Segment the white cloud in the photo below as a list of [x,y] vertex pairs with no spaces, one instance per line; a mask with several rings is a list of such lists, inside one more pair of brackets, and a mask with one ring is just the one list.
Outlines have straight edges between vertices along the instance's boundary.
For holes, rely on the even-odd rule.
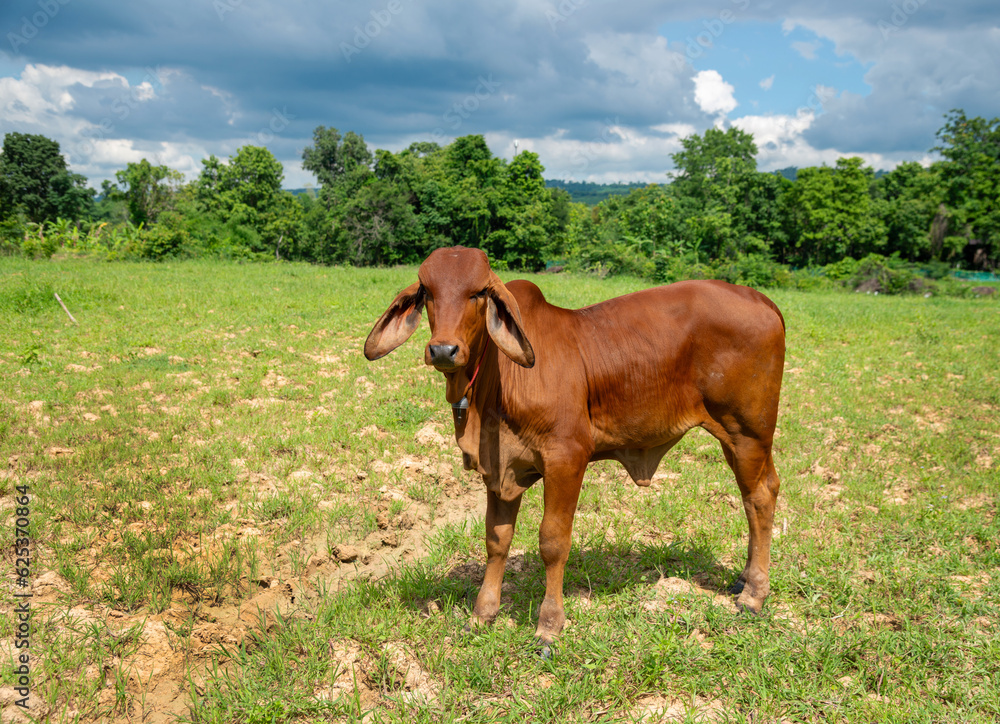
[[684,54],[670,49],[665,37],[618,33],[605,33],[600,35],[592,34],[583,37],[589,53],[588,59],[603,69],[619,74],[629,84],[640,88],[646,92],[676,88],[691,75],[691,69]]
[[791,44],[791,47],[799,53],[804,58],[808,60],[815,60],[817,56],[817,52],[821,46],[820,41],[796,41]]
[[[2,130],[45,135],[59,142],[61,151],[74,172],[84,174],[94,187],[130,163],[145,158],[158,165],[167,165],[192,178],[201,171],[200,159],[209,156],[208,145],[202,141],[165,141],[163,136],[147,136],[146,140],[130,136],[129,132],[136,125],[143,125],[148,118],[142,114],[162,112],[163,106],[156,106],[172,84],[184,86],[191,79],[179,71],[168,69],[149,70],[140,81],[132,83],[123,75],[112,72],[94,72],[63,66],[27,64],[18,77],[0,77],[0,117],[4,121]],[[235,114],[236,102],[231,94],[208,87],[200,87],[208,97],[218,99],[220,107],[230,120]]]
[[[820,165],[834,166],[839,158],[857,156],[862,158],[871,168],[888,170],[907,160],[913,160],[912,154],[856,152],[848,148],[814,148],[807,139],[807,134],[821,116],[810,109],[800,109],[796,115],[750,115],[732,120],[732,125],[752,134],[758,149],[757,161],[759,171],[772,171],[792,166],[801,168]],[[931,159],[925,155],[919,160],[926,165]]]
[[682,138],[697,133],[698,129],[694,125],[683,123],[669,123],[656,125],[651,127],[653,130],[661,133],[675,135]]
[[772,88],[775,79],[775,75],[774,74],[760,81],[759,85],[763,90],[768,91]]
[[694,76],[695,90],[695,101],[703,112],[710,114],[727,114],[736,108],[738,104],[733,95],[735,89],[732,85],[728,84],[716,70],[705,70],[698,73]]
[[76,85],[88,87],[109,83],[127,83],[125,78],[115,73],[84,71],[63,66],[59,67],[27,64],[19,78],[7,77],[0,78],[0,107],[4,109],[4,118],[8,123],[37,121],[46,116],[53,120],[59,114],[72,110],[75,104],[75,99],[68,89]]
[[[680,139],[689,128],[679,124],[678,133],[669,135],[650,134],[645,129],[610,125],[600,134],[589,140],[574,139],[563,129],[541,138],[519,138],[519,149],[538,153],[546,169],[545,174],[547,178],[608,183],[623,181],[644,181],[650,183],[664,183],[668,180],[667,171],[672,165],[670,156],[682,149]],[[509,157],[513,139],[509,134],[486,134],[487,142],[497,155]]]

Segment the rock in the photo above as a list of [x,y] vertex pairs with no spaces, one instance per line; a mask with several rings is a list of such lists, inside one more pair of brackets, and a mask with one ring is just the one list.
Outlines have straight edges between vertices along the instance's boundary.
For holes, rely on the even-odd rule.
[[359,558],[360,552],[356,547],[348,545],[343,545],[341,546],[336,546],[333,550],[334,557],[341,563],[349,563],[353,562]]

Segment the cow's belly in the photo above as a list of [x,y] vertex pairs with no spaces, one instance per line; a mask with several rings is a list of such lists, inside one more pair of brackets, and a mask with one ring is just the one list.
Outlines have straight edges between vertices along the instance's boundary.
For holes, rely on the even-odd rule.
[[682,412],[675,409],[650,409],[645,402],[646,408],[638,407],[628,414],[614,416],[595,416],[591,421],[591,433],[596,454],[612,452],[618,450],[641,450],[659,447],[680,438],[687,431],[701,423],[702,419],[695,409]]
[[695,406],[676,406],[657,405],[648,401],[628,412],[619,406],[616,416],[595,416],[590,423],[594,445],[593,460],[611,459],[619,461],[634,481],[641,486],[649,485],[662,457],[679,441],[688,430],[700,424],[703,418]]

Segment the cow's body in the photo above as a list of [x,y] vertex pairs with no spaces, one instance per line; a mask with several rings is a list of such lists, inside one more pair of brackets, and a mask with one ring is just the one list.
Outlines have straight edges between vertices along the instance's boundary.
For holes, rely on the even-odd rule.
[[642,291],[574,311],[550,305],[535,284],[520,280],[503,286],[479,251],[458,248],[435,251],[421,267],[419,283],[402,292],[375,326],[364,351],[373,360],[401,344],[415,328],[425,304],[433,331],[425,359],[446,374],[448,400],[454,404],[467,397],[468,411],[455,413],[456,436],[466,467],[482,473],[487,489],[487,571],[473,614],[474,622],[490,622],[497,614],[504,566],[522,493],[537,480],[544,479],[544,514],[540,532],[540,551],[546,566],[546,595],[540,610],[538,636],[548,645],[563,626],[562,580],[580,486],[588,462],[603,459],[619,460],[638,485],[648,485],[662,456],[692,427],[701,426],[718,438],[739,485],[750,527],[748,563],[734,587],[742,607],[759,612],[767,593],[771,528],[779,481],[770,457],[784,360],[784,321],[773,303],[755,290],[715,281],[690,281]]

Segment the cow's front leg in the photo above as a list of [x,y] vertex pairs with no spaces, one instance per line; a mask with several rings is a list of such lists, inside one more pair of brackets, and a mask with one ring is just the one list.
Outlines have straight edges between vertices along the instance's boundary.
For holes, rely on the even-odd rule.
[[549,648],[564,626],[563,585],[564,570],[569,555],[573,521],[586,465],[586,458],[581,463],[567,464],[556,467],[547,467],[544,478],[544,512],[539,534],[539,550],[546,569],[546,593],[540,608],[536,636],[543,645],[542,653],[546,656],[551,652]]
[[476,601],[469,627],[492,623],[499,611],[502,582],[509,550],[521,501],[521,495],[509,502],[504,501],[494,492],[487,490],[486,533],[487,564],[483,582]]

